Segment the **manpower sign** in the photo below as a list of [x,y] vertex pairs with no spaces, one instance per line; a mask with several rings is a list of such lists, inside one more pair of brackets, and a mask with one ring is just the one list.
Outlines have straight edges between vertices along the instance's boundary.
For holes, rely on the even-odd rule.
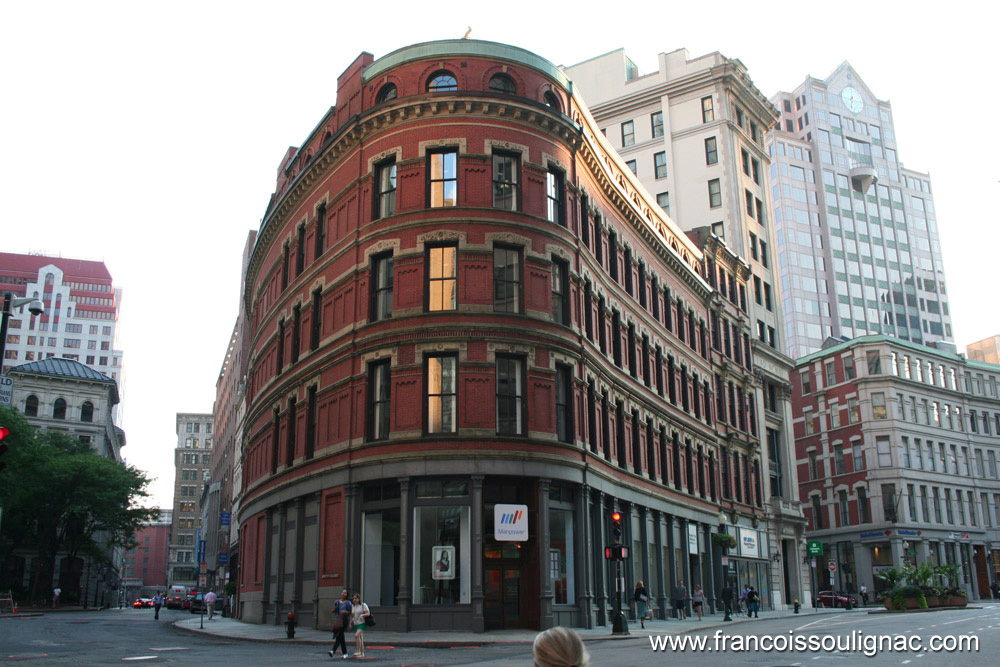
[[526,541],[528,537],[527,505],[496,504],[494,510],[494,536],[497,541]]

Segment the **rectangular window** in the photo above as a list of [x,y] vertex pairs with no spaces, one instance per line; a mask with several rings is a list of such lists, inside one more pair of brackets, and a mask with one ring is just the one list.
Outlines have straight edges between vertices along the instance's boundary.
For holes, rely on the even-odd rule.
[[838,497],[840,520],[840,526],[846,526],[850,525],[850,521],[847,491],[842,490],[838,492]]
[[800,372],[800,378],[802,390],[802,395],[807,395],[811,393],[811,371],[808,370]]
[[853,467],[855,472],[864,470],[864,458],[862,445],[860,440],[856,440],[851,443],[852,447]]
[[860,423],[860,410],[857,398],[848,398],[848,411],[849,423]]
[[573,442],[572,409],[572,370],[570,366],[558,364],[556,368],[556,399],[555,403],[556,415],[557,437],[562,442]]
[[887,419],[887,414],[885,398],[885,394],[881,392],[872,392],[872,401],[873,419]]
[[652,137],[655,138],[662,137],[664,134],[663,111],[652,113],[651,116],[651,121]]
[[820,530],[824,527],[823,522],[821,498],[817,495],[812,496],[813,530]]
[[868,351],[866,355],[868,366],[868,375],[876,375],[881,374],[881,369],[880,356],[878,351]]
[[657,203],[665,213],[669,216],[670,214],[670,197],[668,192],[664,192],[656,195],[656,199]]
[[390,318],[392,313],[393,299],[393,258],[390,252],[372,256],[371,263],[371,309],[370,320],[378,321]]
[[892,465],[891,458],[891,451],[890,440],[888,436],[876,436],[876,445],[879,467],[889,467]]
[[565,226],[564,203],[564,174],[560,171],[550,168],[546,175],[547,217],[548,221]]
[[518,192],[520,165],[520,158],[518,154],[495,152],[493,156],[493,207],[505,210],[514,211],[518,210]]
[[882,484],[881,487],[882,492],[883,510],[884,517],[887,522],[895,523],[897,519],[896,493],[894,484]]
[[440,506],[418,506],[414,508],[413,527],[413,604],[468,605],[471,601],[471,515],[469,506],[444,505]]
[[457,173],[457,150],[452,149],[439,151],[429,152],[427,158],[428,165],[427,169],[428,207],[444,207],[457,205],[458,186]]
[[859,523],[865,524],[870,523],[870,512],[869,503],[866,490],[864,487],[858,487],[857,491],[859,518]]
[[427,408],[425,429],[428,434],[453,433],[457,430],[457,358],[453,355],[442,355],[426,357],[426,392]]
[[369,440],[381,440],[387,438],[389,434],[390,418],[391,379],[390,374],[390,359],[372,363],[369,367],[369,384],[368,388],[369,398],[368,413],[369,417],[368,432]]
[[667,171],[666,152],[658,152],[653,155],[654,161],[654,175],[656,179],[667,178]]
[[841,475],[846,473],[846,469],[843,446],[838,444],[833,446],[834,452],[835,474]]
[[553,317],[555,322],[564,325],[569,325],[569,318],[568,263],[561,259],[553,258],[552,263],[551,282],[553,306]]
[[394,214],[396,207],[396,180],[397,168],[394,158],[380,164],[376,169],[376,218],[383,218]]
[[854,379],[855,375],[855,369],[853,357],[849,356],[842,357],[844,371],[845,381],[850,381]]
[[368,601],[372,604],[389,606],[397,604],[397,595],[398,588],[396,584],[400,579],[400,567],[402,562],[400,546],[400,508],[395,508],[363,513],[363,531],[362,586]]
[[714,120],[714,105],[712,96],[708,96],[701,99],[702,111],[703,123],[707,123]]
[[832,360],[825,363],[826,385],[828,387],[833,387],[836,383],[835,363]]
[[453,246],[442,246],[427,248],[427,311],[447,311],[456,309],[457,287],[457,247]]
[[521,312],[521,284],[522,280],[521,261],[521,249],[512,247],[496,246],[494,250],[494,310],[498,312],[517,313]]
[[812,480],[818,479],[819,477],[817,454],[814,450],[813,451],[808,452],[808,465],[809,479]]
[[722,206],[721,188],[720,179],[713,179],[708,182],[709,202],[711,208],[716,208]]
[[630,120],[622,123],[621,126],[622,146],[625,147],[634,145],[635,141],[634,130],[634,122]]
[[322,319],[322,306],[321,299],[322,295],[321,288],[317,288],[313,293],[311,313],[310,331],[310,349],[314,350],[318,349],[320,340]]
[[524,398],[523,360],[515,357],[497,355],[496,364],[496,401],[497,435],[524,435]]
[[325,249],[326,221],[326,206],[322,205],[317,208],[316,221],[315,252],[316,258],[319,258],[323,253]]
[[632,173],[637,175],[637,163],[635,159],[626,161],[626,165]]
[[711,137],[706,139],[705,140],[705,147],[706,165],[718,164],[718,158],[717,141],[716,137]]

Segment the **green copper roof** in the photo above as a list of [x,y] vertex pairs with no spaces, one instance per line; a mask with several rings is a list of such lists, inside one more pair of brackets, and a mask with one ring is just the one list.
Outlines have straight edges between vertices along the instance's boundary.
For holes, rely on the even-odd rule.
[[523,64],[539,71],[560,83],[566,90],[571,91],[571,84],[563,72],[546,59],[519,47],[493,42],[464,39],[455,39],[421,43],[401,48],[386,55],[372,63],[364,72],[363,77],[366,82],[372,80],[388,70],[406,62],[436,57],[474,56],[499,59]]

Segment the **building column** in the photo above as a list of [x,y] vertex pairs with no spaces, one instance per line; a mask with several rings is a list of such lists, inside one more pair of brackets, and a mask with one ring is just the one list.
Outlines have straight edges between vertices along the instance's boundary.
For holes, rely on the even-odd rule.
[[277,537],[278,541],[278,556],[276,570],[276,582],[273,599],[274,611],[273,625],[278,625],[280,621],[281,612],[281,606],[284,600],[285,589],[284,588],[284,575],[286,568],[286,550],[288,511],[288,503],[283,503],[279,506],[278,515],[279,524]]
[[359,504],[358,500],[359,486],[351,482],[345,486],[345,515],[346,521],[344,547],[345,551],[344,556],[345,567],[344,586],[348,591],[359,590],[360,561],[359,556],[361,550],[360,546],[359,515]]
[[[682,517],[678,517],[679,529],[679,534],[681,545],[682,573],[681,578],[684,583],[689,597],[693,587],[691,579],[689,545],[689,524],[687,519]],[[688,614],[690,613],[686,601],[684,604],[685,610]]]
[[481,632],[485,631],[484,608],[483,572],[484,547],[483,542],[484,523],[483,508],[483,488],[484,476],[471,476],[471,529],[472,533],[471,548],[471,572],[472,584],[471,591],[472,613],[472,632]]
[[709,607],[709,612],[714,614],[717,607],[717,602],[715,592],[715,566],[712,542],[711,539],[711,525],[707,524],[702,524],[707,562],[703,570],[707,570],[707,576],[703,576],[703,580],[706,581],[705,597]]
[[[293,588],[291,594],[291,611],[298,616],[302,593],[303,584],[304,544],[305,504],[305,497],[299,496],[294,500],[295,520],[295,554],[293,574]],[[318,611],[314,609],[314,614]]]
[[400,487],[400,575],[397,597],[398,611],[401,631],[405,632],[409,631],[409,608],[412,600],[411,585],[410,585],[412,573],[409,532],[410,520],[410,477],[403,477],[398,479]]
[[639,506],[638,512],[640,527],[640,544],[642,548],[642,573],[644,586],[647,586],[647,598],[649,593],[648,585],[650,581],[650,568],[655,567],[655,563],[650,563],[648,551],[649,538],[648,529],[648,514],[649,510],[643,506]]
[[[673,600],[673,593],[677,584],[676,569],[676,556],[675,537],[673,521],[674,517],[669,514],[665,514],[668,542],[668,553],[669,585],[667,591],[672,606]],[[672,609],[672,615],[677,617],[677,611]]]
[[658,601],[658,617],[665,620],[667,617],[667,607],[665,591],[665,578],[666,574],[663,556],[662,520],[663,514],[659,511],[655,510],[651,510],[651,514],[653,521],[655,534],[653,540],[655,547],[655,564],[650,565],[654,565],[658,574],[656,590],[649,593],[651,599],[654,595]]
[[547,629],[554,626],[552,606],[554,597],[548,556],[550,545],[549,494],[551,479],[538,479],[538,498],[539,528],[538,532],[539,538],[539,559],[540,593],[539,622],[541,630]]
[[605,537],[605,494],[599,490],[596,494],[596,500],[593,505],[594,511],[591,518],[592,522],[594,537],[595,566],[593,571],[594,577],[594,592],[597,609],[597,626],[607,626],[607,608],[606,575],[608,566],[603,551],[607,541]]
[[580,625],[587,629],[591,629],[595,626],[592,610],[592,597],[591,580],[593,568],[593,550],[591,524],[589,519],[590,501],[590,487],[583,483],[576,488],[574,510],[574,549],[577,561],[574,565],[575,578],[574,585],[578,593],[577,598],[577,605],[580,615]]
[[893,563],[893,567],[899,569],[904,563],[904,557],[903,540],[900,538],[895,538],[890,541]]

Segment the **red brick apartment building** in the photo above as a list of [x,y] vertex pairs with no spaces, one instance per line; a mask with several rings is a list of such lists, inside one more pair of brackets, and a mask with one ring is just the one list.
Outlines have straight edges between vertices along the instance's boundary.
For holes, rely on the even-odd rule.
[[[727,575],[763,587],[785,587],[779,553],[791,554],[791,595],[800,596],[798,545],[768,527],[762,469],[746,300],[747,266],[709,233],[685,235],[659,208],[612,149],[560,70],[533,53],[502,44],[457,40],[412,45],[377,60],[365,52],[338,78],[337,101],[302,144],[285,155],[247,270],[245,290],[250,342],[239,508],[239,613],[244,620],[276,624],[294,610],[303,623],[329,628],[331,603],[343,589],[359,590],[385,627],[395,630],[584,626],[607,623],[614,600],[614,569],[603,549],[614,540],[610,513],[621,512],[627,587],[644,580],[657,616],[672,614],[668,597],[675,582],[700,583],[714,604],[724,571],[712,535],[726,530],[740,538]],[[690,113],[701,113],[703,99],[692,98]]]

